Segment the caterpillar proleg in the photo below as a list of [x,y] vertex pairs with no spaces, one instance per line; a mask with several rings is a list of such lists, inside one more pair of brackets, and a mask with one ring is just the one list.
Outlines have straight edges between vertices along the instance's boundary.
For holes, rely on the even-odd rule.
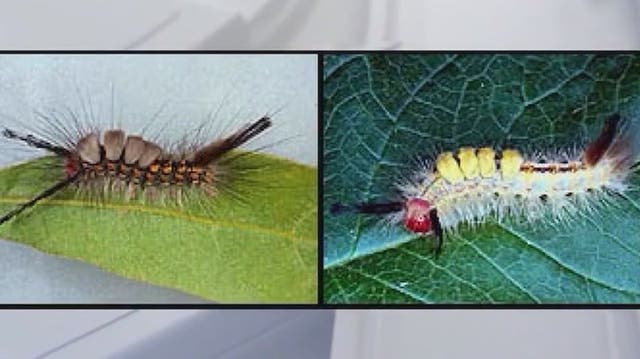
[[440,252],[445,235],[456,230],[463,223],[475,227],[490,218],[500,222],[507,218],[522,219],[531,224],[548,214],[557,222],[568,223],[573,219],[589,212],[628,190],[627,179],[638,159],[638,132],[634,122],[624,119],[618,114],[613,114],[606,119],[599,134],[580,151],[566,150],[556,151],[544,155],[528,154],[513,148],[470,147],[463,146],[454,151],[442,152],[429,161],[412,176],[397,185],[400,200],[384,203],[334,204],[331,209],[332,213],[352,212],[366,214],[387,215],[392,223],[401,223],[407,231],[420,235],[436,237],[436,254]]

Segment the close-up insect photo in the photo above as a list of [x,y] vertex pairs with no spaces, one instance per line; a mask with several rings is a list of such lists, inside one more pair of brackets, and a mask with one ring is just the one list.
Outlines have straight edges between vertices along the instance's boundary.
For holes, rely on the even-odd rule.
[[323,58],[323,178],[324,302],[329,303],[445,303],[540,304],[563,303],[639,303],[640,295],[640,58],[636,54],[488,53],[415,54],[371,54],[328,55]]
[[317,61],[314,55],[97,54],[53,55],[0,55],[0,250],[2,254],[0,303],[314,303],[317,299],[317,145]]

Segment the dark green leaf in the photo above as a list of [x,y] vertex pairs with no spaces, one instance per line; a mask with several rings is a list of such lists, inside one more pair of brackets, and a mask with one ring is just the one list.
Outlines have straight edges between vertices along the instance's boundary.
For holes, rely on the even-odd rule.
[[[520,303],[584,302],[599,303],[640,301],[640,194],[632,192],[605,208],[566,227],[559,227],[543,221],[534,226],[489,222],[477,230],[462,226],[457,234],[446,237],[442,254],[436,260],[428,243],[407,233],[401,228],[387,228],[368,216],[328,214],[331,203],[384,200],[394,196],[394,181],[411,175],[416,169],[413,160],[443,149],[451,150],[463,145],[511,146],[523,150],[572,146],[596,134],[605,117],[618,110],[627,117],[637,106],[640,95],[640,58],[633,55],[479,55],[421,55],[394,54],[362,56],[329,56],[325,58],[324,122],[325,156],[324,183],[324,231],[325,301],[332,303],[411,302],[497,302]],[[640,185],[640,177],[634,176],[631,184]]]

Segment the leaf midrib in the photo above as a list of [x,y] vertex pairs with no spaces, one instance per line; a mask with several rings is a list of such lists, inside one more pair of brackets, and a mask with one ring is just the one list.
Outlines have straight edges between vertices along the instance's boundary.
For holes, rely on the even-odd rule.
[[[271,235],[285,239],[294,243],[314,240],[301,235],[296,235],[295,233],[276,230],[262,226],[253,225],[245,222],[213,220],[207,217],[191,215],[175,210],[155,208],[139,205],[117,204],[109,204],[105,203],[98,206],[102,209],[139,213],[181,220],[189,222],[207,225],[219,228],[238,230]],[[97,206],[78,200],[70,200],[53,199],[37,204],[40,206],[44,206],[64,208],[66,207],[85,208],[94,208]],[[5,204],[21,204],[28,200],[27,198],[11,197],[0,198],[0,203]]]

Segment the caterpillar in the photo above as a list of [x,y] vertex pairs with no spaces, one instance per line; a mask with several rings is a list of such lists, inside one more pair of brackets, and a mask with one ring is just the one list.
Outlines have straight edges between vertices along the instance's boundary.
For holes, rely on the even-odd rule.
[[543,155],[525,155],[517,149],[507,148],[499,150],[488,147],[478,148],[463,146],[455,151],[442,152],[429,161],[413,176],[397,185],[400,200],[381,203],[366,202],[354,204],[333,203],[329,211],[334,214],[355,213],[375,215],[387,215],[392,223],[401,223],[407,231],[423,236],[434,236],[436,257],[441,251],[445,234],[455,231],[463,223],[475,227],[491,218],[499,222],[507,218],[522,218],[528,223],[534,223],[549,213],[557,222],[566,223],[610,201],[614,196],[622,194],[630,188],[627,179],[637,163],[638,148],[636,128],[628,121],[623,123],[620,114],[613,114],[606,119],[598,136],[586,145],[581,152],[567,150],[547,156]]
[[51,196],[70,185],[75,184],[82,189],[101,188],[105,191],[124,194],[125,199],[144,198],[156,195],[158,191],[167,191],[179,204],[182,200],[181,188],[198,188],[209,196],[214,196],[224,171],[221,164],[228,154],[262,133],[273,125],[270,116],[264,116],[259,119],[242,127],[230,135],[212,141],[190,152],[182,153],[165,149],[153,142],[138,135],[132,134],[127,135],[123,129],[91,130],[86,132],[76,128],[79,139],[71,138],[73,132],[68,129],[62,131],[65,138],[57,143],[29,134],[23,134],[6,127],[1,133],[5,138],[22,142],[31,147],[47,151],[54,157],[62,171],[60,180],[31,199],[19,205],[0,217],[0,225],[6,222],[40,201]]

